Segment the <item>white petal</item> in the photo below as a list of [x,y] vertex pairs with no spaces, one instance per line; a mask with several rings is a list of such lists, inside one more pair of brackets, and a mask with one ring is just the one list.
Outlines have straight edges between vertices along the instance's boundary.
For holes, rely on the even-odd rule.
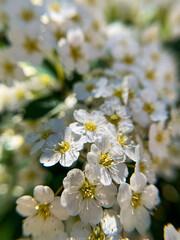
[[104,185],[110,185],[112,182],[112,180],[109,172],[108,169],[104,168],[106,167],[101,167],[100,170],[100,177],[99,175],[100,179],[100,182]]
[[68,167],[72,165],[78,158],[80,153],[76,151],[68,150],[70,151],[67,151],[64,155],[63,153],[60,159],[60,164],[65,167]]
[[44,145],[45,141],[46,140],[41,140],[37,142],[32,148],[30,154],[34,154],[36,152]]
[[129,184],[125,183],[122,183],[120,186],[119,191],[117,196],[117,200],[120,206],[120,207],[124,207],[129,206],[130,203],[132,198],[132,191]]
[[97,143],[98,139],[97,139],[95,143],[96,143],[96,144],[92,144],[91,147],[91,152],[95,153],[93,154],[98,154],[99,153],[100,155],[100,151],[98,147],[97,147]]
[[147,183],[147,180],[144,174],[139,172],[136,172],[131,176],[130,181],[131,188],[132,188],[134,192],[139,193],[144,189]]
[[48,153],[44,153],[40,158],[40,163],[42,163],[45,167],[49,167],[54,165],[59,161],[60,155],[58,154],[52,153],[46,154]]
[[65,208],[62,207],[61,202],[61,198],[59,197],[55,197],[53,201],[51,202],[50,207],[51,213],[56,217],[61,220],[66,220],[68,217],[69,216]]
[[92,199],[84,199],[82,203],[82,209],[79,215],[80,215],[81,220],[86,224],[89,223],[93,225],[99,223],[103,216],[103,211],[101,207],[96,200]]
[[68,190],[64,190],[61,196],[61,203],[64,208],[66,208],[69,214],[69,215],[74,216],[78,215],[81,210],[82,206],[81,207],[82,196],[79,191],[79,193],[69,193]]
[[72,231],[70,235],[75,238],[77,239],[81,238],[80,239],[82,238],[83,239],[88,239],[89,236],[92,230],[91,229],[90,225],[83,224],[81,221],[79,221],[75,223],[72,227]]
[[40,235],[42,231],[43,227],[43,222],[38,215],[34,215],[36,216],[26,218],[23,223],[23,234],[24,236],[28,236],[32,234],[34,238],[35,237],[36,237]]
[[46,204],[52,202],[54,198],[54,193],[48,186],[44,186],[40,185],[38,186],[36,186],[34,190],[34,197],[36,201],[43,204],[46,203]]
[[85,130],[83,125],[77,122],[73,122],[75,123],[71,123],[69,126],[74,133],[81,135],[85,133]]
[[32,134],[28,134],[25,139],[25,142],[29,144],[30,144],[38,140],[41,136],[41,134],[37,133],[30,133]]
[[90,165],[94,165],[94,166],[99,164],[100,158],[101,157],[97,154],[93,152],[88,152],[87,157],[88,162]]
[[168,224],[168,225],[164,227],[164,240],[180,240],[180,232],[176,231],[176,230],[172,224]]
[[88,120],[89,116],[89,114],[87,113],[88,112],[83,109],[78,109],[80,110],[75,110],[74,113],[74,117],[78,122],[83,123]]
[[115,196],[117,192],[117,189],[114,184],[112,184],[108,186],[104,186],[100,184],[96,187],[95,191],[95,195],[96,199],[98,199],[102,206],[106,207],[110,207],[114,204],[115,200]]
[[98,176],[96,176],[95,172],[94,172],[92,167],[90,166],[92,165],[86,164],[85,169],[85,175],[87,179],[91,184],[96,185],[97,183],[98,181],[99,183]]
[[18,204],[16,208],[17,212],[21,214],[23,216],[27,216],[34,215],[36,212],[35,208],[37,204],[35,200],[30,196],[24,196],[19,198],[18,198],[16,202]]
[[141,200],[145,207],[151,210],[152,209],[161,202],[160,201],[158,194],[158,189],[153,185],[149,185],[145,187],[143,191],[141,196]]
[[74,189],[76,191],[81,188],[85,180],[85,179],[84,175],[82,171],[78,169],[72,169],[74,170],[70,170],[65,178],[64,178],[63,182],[64,188],[70,188],[70,191],[71,189],[73,193]]
[[137,161],[135,153],[132,148],[125,147],[123,150],[126,155],[127,156],[132,160],[136,162]]
[[135,218],[132,206],[129,205],[128,207],[124,208],[125,207],[121,208],[120,215],[120,220],[122,224],[125,231],[130,232],[134,230],[135,226],[134,227],[135,223]]
[[140,234],[144,234],[148,229],[150,226],[151,221],[150,216],[147,210],[143,207],[139,206],[135,211],[136,220],[135,222],[135,226],[137,230]]
[[125,181],[127,176],[128,176],[128,169],[126,165],[127,164],[121,163],[120,163],[116,165],[111,168],[111,176],[114,181],[119,184]]

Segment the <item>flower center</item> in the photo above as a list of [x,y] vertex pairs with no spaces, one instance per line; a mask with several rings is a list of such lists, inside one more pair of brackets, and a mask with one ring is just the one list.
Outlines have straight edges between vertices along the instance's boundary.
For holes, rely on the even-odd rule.
[[113,163],[114,162],[112,156],[108,155],[110,154],[108,153],[104,154],[101,154],[100,158],[100,162],[99,163],[105,167],[110,167]]
[[79,23],[81,20],[81,16],[77,13],[75,13],[72,17],[71,15],[71,20],[75,22],[75,23]]
[[129,95],[128,93],[129,99],[132,99],[136,97],[134,90],[130,89],[129,90]]
[[147,168],[147,166],[142,162],[140,162],[140,166],[139,164],[140,170],[143,174]]
[[58,151],[62,154],[63,154],[68,151],[70,147],[69,143],[61,141],[63,142],[59,143]]
[[53,11],[58,13],[59,11],[60,13],[60,4],[59,6],[58,2],[52,2],[54,3],[50,3],[50,7]]
[[120,119],[120,117],[115,113],[116,114],[112,114],[109,118],[109,120],[108,118],[109,122],[115,125],[119,123]]
[[22,89],[18,89],[16,92],[16,95],[17,99],[21,100],[25,98],[25,93]]
[[80,47],[76,47],[72,46],[70,48],[70,54],[75,61],[76,61],[82,58],[81,48]]
[[47,75],[43,74],[42,77],[41,75],[39,79],[41,84],[45,86],[49,86],[51,83],[51,78]]
[[168,149],[172,155],[178,157],[180,153],[180,148],[179,150],[178,146],[176,146],[170,145],[168,148]]
[[106,237],[104,233],[98,225],[96,228],[94,228],[91,234],[88,238],[88,240],[105,240]]
[[23,9],[20,15],[21,19],[26,22],[30,22],[34,17],[34,15],[33,11],[32,11],[28,9]]
[[154,70],[150,70],[146,72],[146,78],[150,80],[154,80],[155,78],[155,71]]
[[41,218],[45,220],[47,218],[51,216],[49,204],[42,204],[38,205],[34,208],[36,209],[38,214]]
[[121,98],[123,93],[123,89],[122,88],[118,88],[114,90],[114,96],[117,97]]
[[51,130],[45,130],[47,131],[43,131],[41,135],[41,139],[47,139],[51,134]]
[[27,36],[25,39],[24,45],[23,45],[27,52],[32,53],[38,51],[39,51],[39,46],[38,48],[37,40],[29,37]]
[[127,145],[128,138],[125,134],[124,137],[122,133],[121,133],[117,136],[117,141],[123,146]]
[[165,81],[168,82],[170,82],[172,80],[173,76],[171,72],[167,73],[166,73],[164,77],[165,77]]
[[160,57],[159,53],[155,53],[155,52],[151,54],[151,56],[152,60],[157,61],[161,58]]
[[94,122],[90,121],[85,124],[85,129],[88,131],[95,131],[97,128],[96,124]]
[[2,63],[3,68],[5,72],[5,73],[12,74],[14,73],[15,64],[14,64],[10,62],[6,62]]
[[152,114],[154,112],[155,108],[153,103],[145,103],[143,107],[144,111],[148,113],[148,114]]
[[127,64],[133,64],[135,59],[134,58],[134,57],[130,55],[126,55],[123,59],[123,62]]
[[91,91],[95,88],[94,84],[90,84],[88,85],[87,85],[85,89],[86,89],[87,92],[93,92]]
[[93,198],[96,196],[94,194],[95,190],[95,186],[89,183],[88,180],[86,180],[83,185],[81,189],[80,190],[82,194],[83,198]]
[[159,142],[163,142],[163,132],[158,132],[156,136],[156,141]]
[[140,202],[141,194],[133,194],[131,202],[131,205],[136,209],[140,204]]
[[157,157],[153,157],[152,159],[152,163],[156,165],[158,165],[160,163],[160,159]]
[[65,35],[63,31],[60,30],[62,29],[56,29],[55,33],[54,31],[54,36],[57,42],[62,38],[66,36]]

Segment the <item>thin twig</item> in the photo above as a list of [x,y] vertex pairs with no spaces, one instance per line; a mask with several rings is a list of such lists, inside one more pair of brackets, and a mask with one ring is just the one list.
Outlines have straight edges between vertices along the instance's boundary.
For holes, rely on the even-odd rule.
[[127,167],[134,168],[135,168],[135,165],[126,163]]
[[115,186],[119,188],[119,186],[113,179],[112,182]]
[[55,195],[56,196],[62,191],[63,187],[63,186],[62,184],[56,192]]
[[87,160],[85,156],[81,154],[80,154],[79,158],[83,159],[85,162]]

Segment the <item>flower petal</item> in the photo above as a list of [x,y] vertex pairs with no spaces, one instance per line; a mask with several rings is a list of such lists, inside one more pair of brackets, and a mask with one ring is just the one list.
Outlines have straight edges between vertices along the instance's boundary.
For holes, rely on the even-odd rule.
[[16,208],[17,212],[23,216],[27,216],[34,215],[36,212],[35,208],[37,204],[35,200],[31,196],[25,195],[25,196],[18,198],[16,202],[18,204]]
[[54,193],[48,186],[44,186],[41,185],[37,186],[36,186],[34,190],[34,197],[36,201],[43,204],[47,204],[53,201],[54,197]]
[[56,217],[61,220],[66,220],[68,217],[69,216],[65,208],[62,207],[61,202],[61,198],[59,197],[55,197],[53,201],[51,202],[50,207],[51,213]]

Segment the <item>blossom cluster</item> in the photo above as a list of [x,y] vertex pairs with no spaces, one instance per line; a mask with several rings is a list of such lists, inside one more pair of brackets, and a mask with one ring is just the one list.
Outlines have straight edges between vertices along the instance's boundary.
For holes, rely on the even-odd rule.
[[[2,2],[3,12],[7,18],[5,23],[1,26],[7,38],[8,43],[5,48],[0,49],[0,78],[3,83],[0,86],[0,112],[16,111],[21,115],[23,107],[31,101],[50,94],[61,93],[65,101],[59,104],[41,119],[33,123],[25,122],[20,124],[21,116],[16,117],[16,122],[22,134],[15,134],[13,142],[11,134],[2,134],[0,141],[8,148],[17,150],[16,156],[21,160],[25,157],[19,153],[26,153],[28,157],[39,161],[46,169],[59,164],[68,171],[66,176],[60,184],[60,188],[55,194],[49,186],[45,186],[42,179],[46,174],[35,161],[26,169],[31,169],[30,176],[26,170],[23,177],[19,181],[18,185],[27,175],[31,177],[31,173],[39,175],[38,182],[35,181],[34,196],[25,195],[17,199],[17,211],[21,216],[26,217],[22,224],[23,236],[41,240],[104,240],[133,239],[132,234],[136,232],[145,237],[151,225],[151,214],[160,203],[160,195],[156,184],[159,178],[174,179],[180,166],[179,157],[180,151],[179,110],[176,106],[178,84],[175,59],[162,45],[160,37],[154,37],[152,31],[142,31],[138,28],[132,29],[125,26],[119,21],[112,23],[107,22],[104,13],[108,6],[103,0],[92,0],[62,1],[50,0],[38,1],[8,0]],[[165,240],[174,239],[179,239],[179,234],[171,224],[165,230]],[[53,71],[44,71],[43,65],[52,67]],[[146,1],[141,1],[143,7]],[[76,74],[78,79],[73,80]],[[23,152],[23,148],[29,149]],[[23,138],[26,134],[25,143]],[[72,87],[68,89],[70,83]]]

